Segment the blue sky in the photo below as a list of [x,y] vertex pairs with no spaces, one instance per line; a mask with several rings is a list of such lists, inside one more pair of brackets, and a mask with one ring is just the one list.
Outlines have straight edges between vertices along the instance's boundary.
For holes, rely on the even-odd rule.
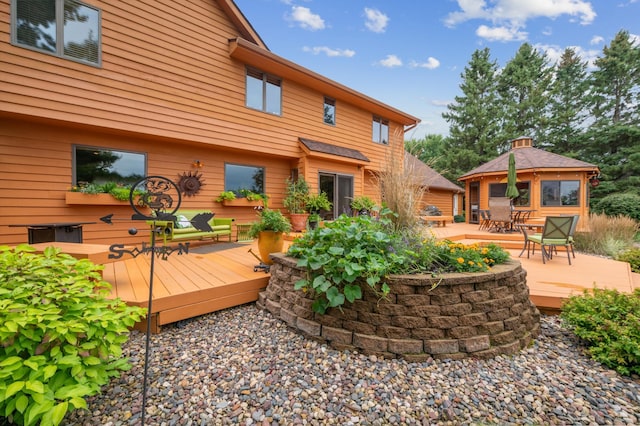
[[640,0],[332,0],[234,0],[272,52],[338,82],[421,119],[421,126],[405,135],[409,138],[420,138],[429,133],[448,135],[448,124],[440,116],[455,96],[460,95],[460,75],[475,50],[488,47],[500,67],[513,57],[522,43],[527,42],[547,53],[551,63],[555,62],[566,47],[573,47],[586,61],[592,61],[621,29],[627,30],[640,41]]

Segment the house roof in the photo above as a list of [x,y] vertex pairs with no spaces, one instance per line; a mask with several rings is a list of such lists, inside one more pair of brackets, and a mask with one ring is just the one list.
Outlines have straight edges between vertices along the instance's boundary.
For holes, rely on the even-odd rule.
[[276,55],[263,47],[243,38],[239,37],[229,40],[229,48],[230,56],[246,64],[254,66],[264,72],[270,73],[290,80],[315,90],[323,94],[348,103],[395,122],[407,127],[405,131],[416,126],[420,121],[420,119],[399,110],[312,71],[293,62]]
[[265,49],[269,50],[267,46],[245,16],[238,7],[233,0],[216,0],[218,4],[240,32],[240,35],[244,38],[260,46]]
[[461,193],[466,191],[464,189],[447,179],[413,155],[405,151],[405,166],[407,169],[412,171],[417,183],[427,187],[432,188],[452,191]]
[[508,163],[509,153],[513,151],[516,161],[516,167],[519,172],[537,171],[545,169],[558,169],[582,171],[589,171],[598,172],[598,166],[579,160],[574,159],[532,147],[523,147],[521,148],[515,148],[484,164],[466,173],[458,179],[463,181],[481,175],[506,173],[508,169]]
[[354,149],[339,146],[323,142],[315,141],[304,138],[299,138],[299,140],[309,152],[321,153],[357,160],[363,162],[369,162],[370,160],[363,154],[359,151]]

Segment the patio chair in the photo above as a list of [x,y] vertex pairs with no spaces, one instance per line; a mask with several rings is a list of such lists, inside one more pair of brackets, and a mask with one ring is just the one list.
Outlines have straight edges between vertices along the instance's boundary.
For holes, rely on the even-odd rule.
[[490,227],[491,221],[489,212],[486,210],[479,210],[480,217],[480,221],[479,230],[488,230]]
[[552,259],[553,252],[559,246],[564,246],[567,253],[568,261],[571,266],[571,253],[575,259],[575,254],[572,247],[573,241],[571,234],[572,226],[575,231],[575,225],[577,221],[574,216],[546,216],[544,227],[542,233],[527,235],[525,243],[527,251],[527,256],[529,259],[530,247],[535,255],[535,244],[541,245],[543,264],[546,263],[546,259]]
[[494,230],[498,232],[504,232],[512,229],[512,221],[511,200],[507,197],[489,197],[490,231]]

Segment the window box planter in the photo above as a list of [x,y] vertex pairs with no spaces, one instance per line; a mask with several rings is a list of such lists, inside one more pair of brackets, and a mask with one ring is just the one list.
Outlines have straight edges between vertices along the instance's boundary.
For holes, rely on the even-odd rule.
[[225,200],[221,201],[222,205],[229,207],[255,207],[264,205],[262,200],[249,200],[245,198],[238,198],[231,200]]
[[121,201],[117,199],[110,194],[107,193],[91,194],[79,192],[65,192],[65,202],[69,205],[122,205],[124,206],[129,205],[129,201]]

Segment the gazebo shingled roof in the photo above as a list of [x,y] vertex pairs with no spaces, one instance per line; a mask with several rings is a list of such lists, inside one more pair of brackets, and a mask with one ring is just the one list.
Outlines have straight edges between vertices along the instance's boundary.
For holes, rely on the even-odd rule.
[[581,170],[590,169],[597,173],[599,167],[593,164],[560,155],[529,146],[517,147],[482,165],[468,172],[460,177],[459,180],[466,180],[474,176],[508,171],[508,163],[509,153],[513,151],[515,158],[518,172],[530,171],[544,169],[577,169]]

